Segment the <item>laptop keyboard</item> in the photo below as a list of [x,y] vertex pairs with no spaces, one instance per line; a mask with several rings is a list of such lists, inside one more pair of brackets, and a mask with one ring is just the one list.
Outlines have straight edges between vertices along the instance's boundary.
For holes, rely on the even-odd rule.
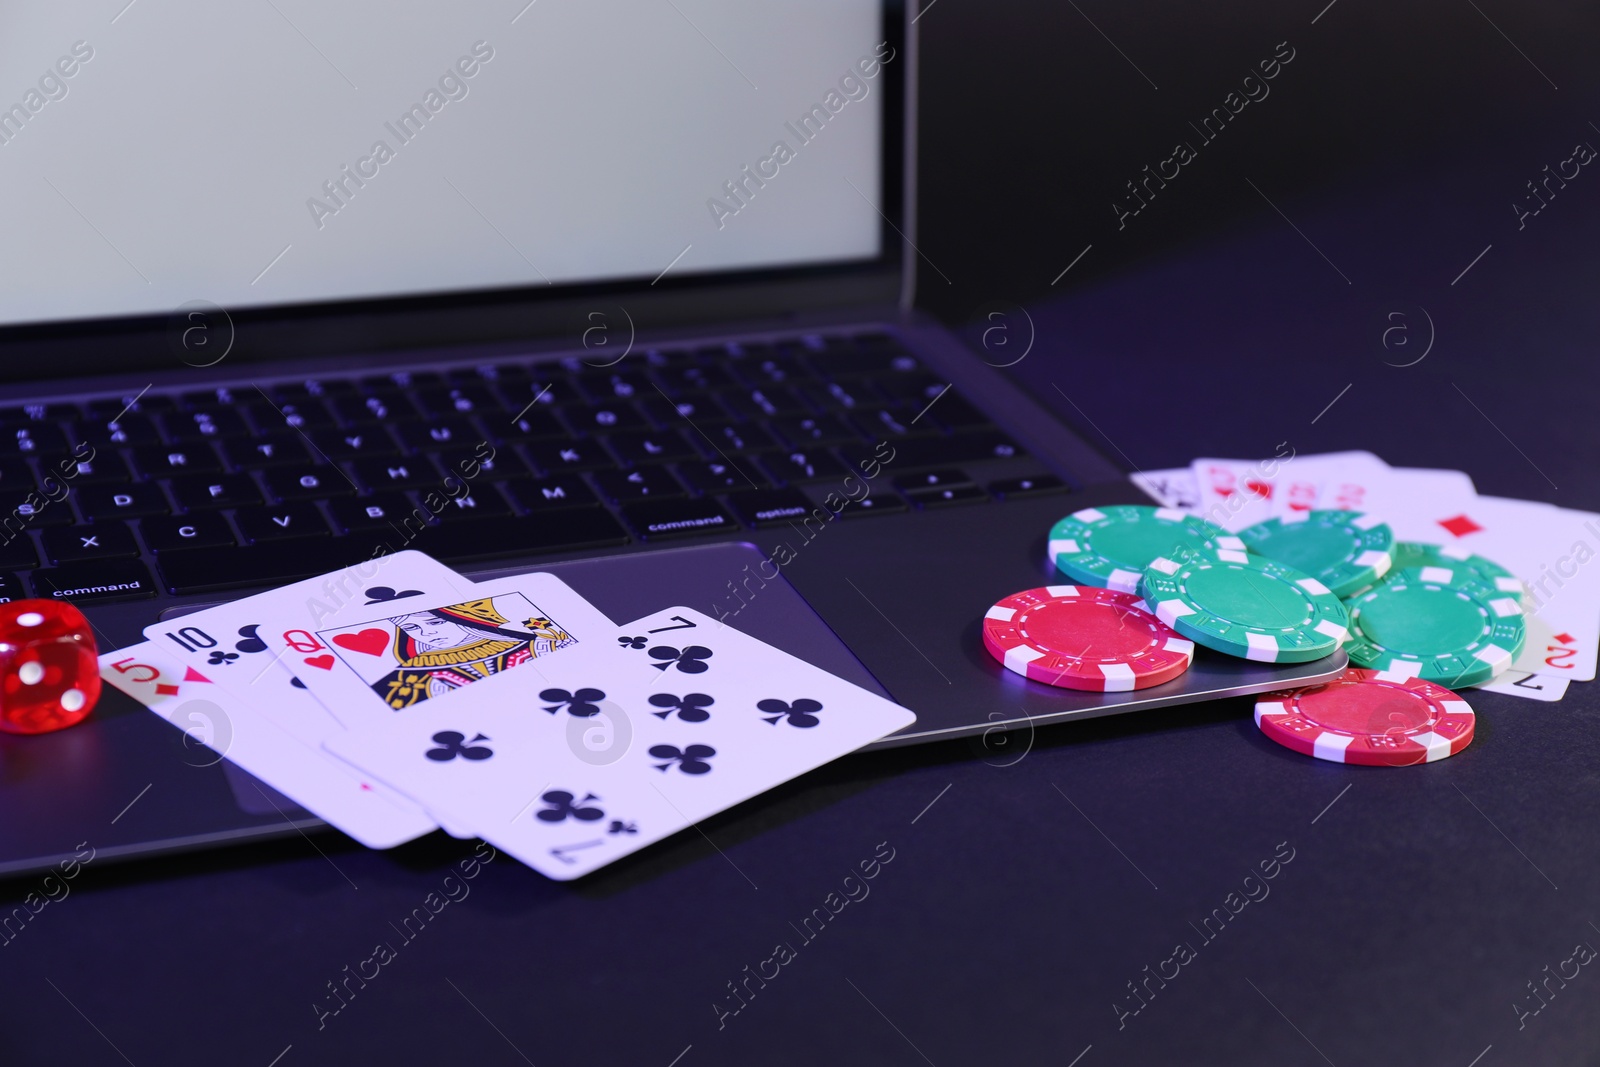
[[[512,359],[447,369],[261,382],[0,409],[0,596],[27,596],[18,575],[25,574],[34,594],[83,603],[283,582],[369,558],[382,547],[419,549],[451,562],[659,541],[820,519],[969,504],[1066,489],[1056,476],[1019,474],[1022,449],[888,334],[801,337],[649,351],[607,368],[574,357],[552,362]],[[996,461],[1014,475],[980,484],[963,468]],[[839,505],[862,492],[859,472],[882,470],[864,499]]]

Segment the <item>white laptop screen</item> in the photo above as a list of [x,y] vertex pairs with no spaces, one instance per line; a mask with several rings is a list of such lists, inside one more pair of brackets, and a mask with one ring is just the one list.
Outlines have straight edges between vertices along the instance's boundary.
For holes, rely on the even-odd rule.
[[882,41],[880,0],[452,0],[448,3],[341,0],[39,2],[0,7],[0,201],[7,205],[0,249],[0,325],[166,313],[193,299],[233,308],[596,282],[868,260],[879,255],[884,86],[905,60]]

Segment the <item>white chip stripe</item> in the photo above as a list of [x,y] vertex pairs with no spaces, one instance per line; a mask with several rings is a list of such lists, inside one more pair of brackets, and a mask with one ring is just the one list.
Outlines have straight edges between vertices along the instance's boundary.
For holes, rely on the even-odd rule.
[[1192,659],[1195,648],[1195,643],[1191,641],[1177,637],[1168,638],[1163,647],[1168,651],[1180,653]]
[[1318,735],[1313,741],[1313,754],[1318,758],[1341,763],[1345,762],[1346,749],[1355,739],[1355,737],[1325,732]]
[[1159,601],[1155,606],[1157,618],[1169,626],[1175,626],[1177,620],[1187,615],[1194,614],[1195,610],[1177,600]]
[[1161,573],[1169,576],[1174,574],[1180,569],[1180,565],[1176,562],[1164,557],[1158,557],[1149,564],[1147,569],[1153,569]]
[[1329,595],[1331,592],[1329,588],[1315,578],[1308,577],[1299,580],[1295,583],[1313,595]]
[[1244,551],[1222,550],[1217,553],[1219,561],[1234,563],[1245,564],[1250,562],[1248,553]]
[[1018,673],[1026,674],[1026,666],[1046,654],[1026,645],[1021,645],[1007,650],[1003,661],[1006,668]]
[[1420,577],[1423,582],[1445,585],[1451,584],[1455,572],[1449,568],[1426,566],[1420,570]]
[[1498,598],[1489,602],[1491,608],[1497,616],[1504,617],[1521,616],[1523,612],[1520,603],[1515,599]]
[[1120,569],[1113,570],[1107,579],[1107,587],[1113,590],[1128,593],[1136,593],[1142,574],[1139,572]]
[[1154,511],[1154,515],[1158,518],[1168,521],[1175,522],[1182,522],[1188,517],[1186,513],[1178,509],[1166,508],[1159,508]]
[[1388,552],[1373,550],[1369,550],[1358,555],[1354,562],[1359,566],[1373,569],[1377,577],[1381,577],[1389,571],[1392,565],[1392,558]]
[[1231,535],[1216,537],[1215,542],[1219,549],[1223,549],[1240,552],[1248,552],[1247,546],[1241,538]]
[[1245,634],[1248,650],[1245,656],[1247,660],[1262,662],[1276,662],[1280,651],[1279,644],[1277,638],[1271,635],[1250,633]]
[[1351,518],[1350,523],[1357,528],[1363,530],[1369,530],[1378,525],[1383,521],[1377,515],[1363,514],[1358,514]]
[[1509,651],[1496,645],[1489,645],[1472,653],[1475,658],[1489,664],[1495,675],[1500,674],[1509,666],[1513,658]]
[[1127,664],[1104,664],[1099,667],[1104,676],[1104,692],[1119,692],[1130,691],[1135,688],[1136,676],[1131,666]]
[[1073,518],[1085,523],[1093,523],[1098,522],[1106,518],[1105,514],[1097,509],[1091,508],[1087,508],[1073,513]]
[[1259,727],[1263,716],[1280,716],[1289,714],[1287,707],[1280,701],[1264,701],[1258,701],[1255,707],[1255,721]]
[[1385,669],[1376,671],[1376,677],[1383,681],[1395,683],[1403,683],[1414,679],[1416,675],[1390,669]]
[[1048,542],[1047,553],[1050,561],[1053,562],[1058,555],[1065,554],[1074,555],[1079,554],[1081,550],[1076,540],[1070,539],[1053,539]]
[[1314,627],[1315,631],[1321,633],[1339,643],[1343,643],[1348,636],[1348,629],[1329,620],[1322,620]]
[[1390,659],[1389,667],[1381,673],[1407,679],[1419,677],[1423,665],[1417,660],[1398,658]]
[[1426,750],[1424,762],[1433,762],[1451,755],[1451,740],[1433,730],[1410,736],[1410,740],[1422,746]]
[[1499,591],[1522,595],[1526,590],[1520,579],[1513,577],[1499,577],[1494,580],[1495,587]]
[[1436,546],[1438,554],[1444,557],[1460,561],[1467,561],[1471,555],[1470,549],[1460,545],[1445,545],[1443,546]]
[[1058,586],[1049,586],[1045,587],[1046,591],[1050,596],[1058,598],[1075,597],[1079,596],[1079,587],[1071,585],[1062,585]]
[[988,610],[985,615],[986,619],[1008,623],[1012,621],[1016,614],[1016,610],[999,605],[995,605]]
[[1440,700],[1440,707],[1449,715],[1475,717],[1475,713],[1469,704],[1460,700]]

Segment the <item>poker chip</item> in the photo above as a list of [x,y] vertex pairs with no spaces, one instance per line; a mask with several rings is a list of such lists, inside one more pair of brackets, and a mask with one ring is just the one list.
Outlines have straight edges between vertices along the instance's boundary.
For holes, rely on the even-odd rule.
[[1222,652],[1256,662],[1305,663],[1331,654],[1348,635],[1348,617],[1343,603],[1321,581],[1285,564],[1243,552],[1223,550],[1213,558],[1196,557],[1183,561],[1161,558],[1150,563],[1140,584],[1140,592],[1160,620],[1196,642]]
[[1526,642],[1526,625],[1519,597],[1452,568],[1423,566],[1403,570],[1349,601],[1350,638],[1346,648],[1352,662],[1359,667],[1411,675],[1455,689],[1491,681],[1509,667]]
[[1219,549],[1244,551],[1243,544],[1225,530],[1201,518],[1176,509],[1134,505],[1082,509],[1062,519],[1053,526],[1048,537],[1048,557],[1059,571],[1079,583],[1135,594],[1144,569],[1157,557],[1182,558],[1194,553],[1214,554]]
[[1039,682],[1070,689],[1112,692],[1147,688],[1176,678],[1191,666],[1195,643],[1183,638],[1142,607],[1137,595],[1098,587],[1065,585],[1026,590],[1004,598],[986,612],[983,628],[985,648],[1009,670]]
[[1330,761],[1370,766],[1405,766],[1436,761],[1457,754],[1473,741],[1476,715],[1466,702],[1448,689],[1427,680],[1397,672],[1349,668],[1333,681],[1300,689],[1263,695],[1256,703],[1254,717],[1262,732],[1277,743],[1303,754]]
[[1395,573],[1415,567],[1447,568],[1491,586],[1501,592],[1520,597],[1527,593],[1524,583],[1506,568],[1459,545],[1442,545],[1414,542],[1396,542],[1393,553]]
[[1239,536],[1250,550],[1309,574],[1327,586],[1336,596],[1346,597],[1373,584],[1391,569],[1394,540],[1390,527],[1375,516],[1344,510],[1312,510],[1263,521],[1240,531]]

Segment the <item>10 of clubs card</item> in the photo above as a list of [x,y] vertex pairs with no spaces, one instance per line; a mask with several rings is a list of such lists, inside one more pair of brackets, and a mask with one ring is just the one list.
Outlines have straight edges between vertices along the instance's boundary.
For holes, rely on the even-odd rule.
[[535,573],[474,585],[447,598],[416,596],[353,620],[347,614],[331,626],[279,617],[272,633],[281,633],[283,659],[318,699],[341,716],[364,722],[382,720],[515,669],[540,663],[544,658],[614,632],[614,624],[563,582],[549,573]]
[[325,743],[330,750],[555,880],[573,879],[912,723],[912,712],[689,608],[676,607],[644,618],[540,665],[538,679],[500,675],[439,699],[436,716],[397,716],[382,728],[338,735]]

